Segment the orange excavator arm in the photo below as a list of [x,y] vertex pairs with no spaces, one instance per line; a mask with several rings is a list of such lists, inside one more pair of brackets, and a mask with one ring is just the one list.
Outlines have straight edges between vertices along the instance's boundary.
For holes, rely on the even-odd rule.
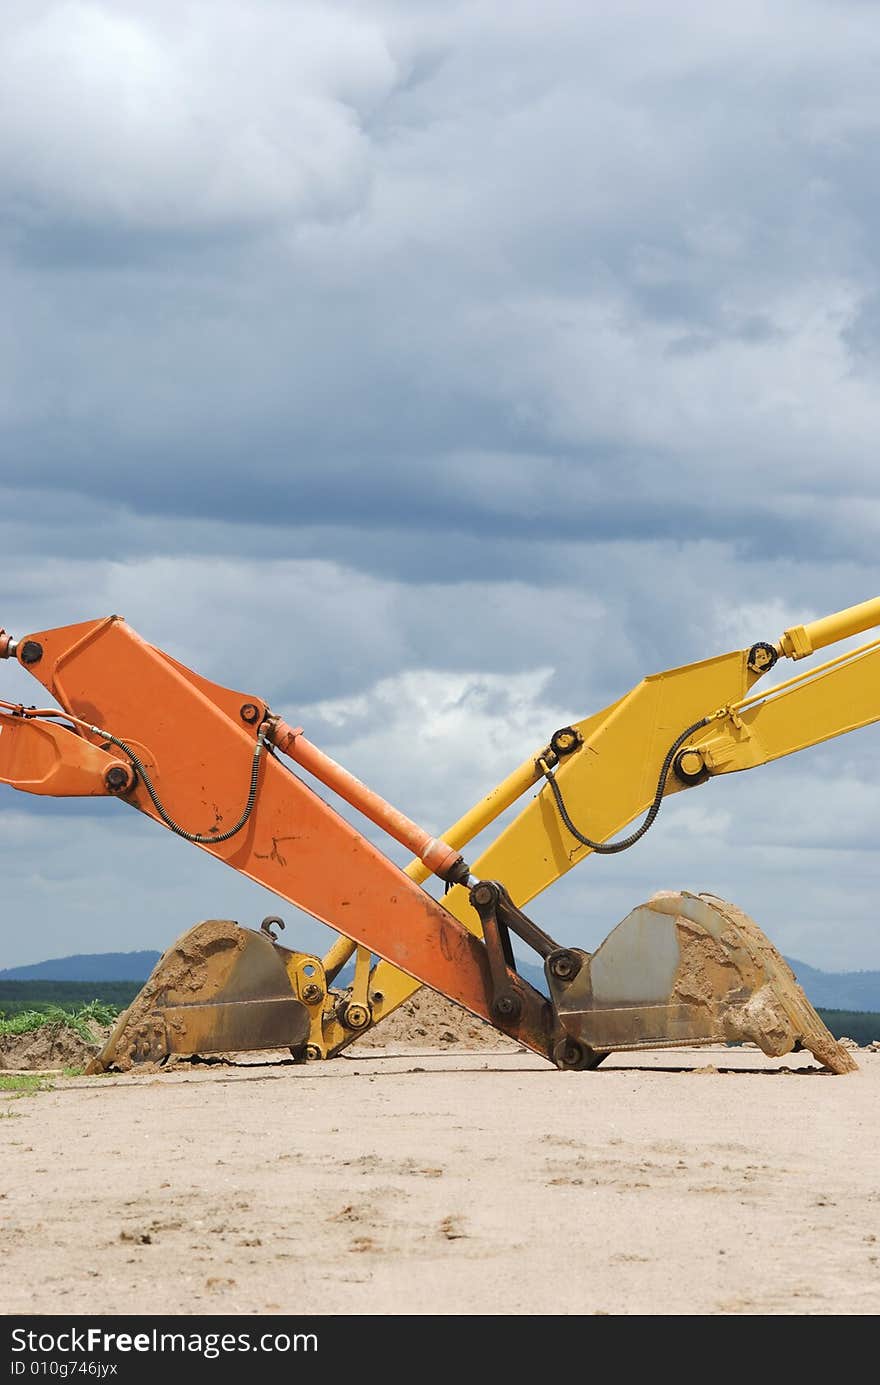
[[[274,745],[303,753],[312,769],[326,768],[299,732],[273,716],[262,699],[211,684],[147,642],[116,616],[41,632],[17,643],[0,634],[0,654],[13,655],[56,698],[60,709],[32,709],[8,703],[0,714],[0,781],[35,794],[114,795],[326,924],[368,946],[372,951],[548,1058],[554,1045],[549,1001],[520,977],[510,975],[510,989],[515,999],[506,1017],[493,1012],[493,991],[485,945],[420,888],[282,763]],[[385,804],[386,828],[454,880],[467,880],[467,868],[460,856]],[[358,782],[325,757],[335,787],[357,792]],[[382,818],[382,800],[361,785],[365,807],[376,820]]]

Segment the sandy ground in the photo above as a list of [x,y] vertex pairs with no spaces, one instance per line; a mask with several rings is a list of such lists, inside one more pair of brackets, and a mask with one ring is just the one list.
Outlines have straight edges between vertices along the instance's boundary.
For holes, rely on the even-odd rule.
[[145,1314],[875,1315],[880,1309],[880,1186],[876,1177],[880,1121],[880,1052],[858,1051],[859,1072],[834,1078],[803,1053],[772,1061],[753,1049],[707,1049],[612,1057],[594,1073],[561,1073],[507,1042],[490,1046],[390,1045],[307,1066],[268,1063],[188,1068],[134,1076],[53,1078],[53,1088],[29,1097],[0,1097],[0,1301],[6,1314]]

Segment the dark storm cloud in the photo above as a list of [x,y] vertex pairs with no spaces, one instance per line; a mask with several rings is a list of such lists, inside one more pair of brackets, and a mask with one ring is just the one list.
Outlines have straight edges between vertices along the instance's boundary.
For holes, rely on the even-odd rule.
[[[241,11],[228,4],[201,11],[201,44],[171,29],[168,8],[21,6],[6,43],[8,128],[0,143],[5,180],[8,398],[2,414],[3,451],[36,487],[66,486],[158,515],[443,533],[527,538],[546,527],[569,540],[690,533],[796,549],[835,538],[791,504],[826,492],[862,494],[867,457],[857,438],[837,438],[832,419],[846,411],[877,423],[877,404],[847,376],[848,329],[872,269],[876,201],[865,194],[875,31],[858,12],[847,12],[848,33],[819,5],[773,15],[759,5],[723,19],[683,11],[671,30],[651,6],[625,6],[618,17],[557,4],[540,23],[519,12],[502,37],[493,5],[451,9],[379,7],[353,24],[352,11],[263,8],[229,86],[202,61],[241,33]],[[53,105],[39,115],[25,105],[25,80],[65,56],[70,60]],[[90,75],[130,102],[109,146]],[[254,148],[235,136],[236,117],[256,123]],[[51,142],[61,115],[74,168]],[[180,100],[184,89],[207,134]],[[708,503],[705,469],[716,469]]]

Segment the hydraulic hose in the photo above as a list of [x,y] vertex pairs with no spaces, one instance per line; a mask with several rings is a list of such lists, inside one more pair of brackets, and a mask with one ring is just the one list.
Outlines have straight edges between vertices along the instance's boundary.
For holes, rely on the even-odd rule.
[[260,760],[265,744],[262,732],[258,735],[253,754],[249,788],[245,806],[240,817],[233,827],[220,834],[190,832],[180,826],[169,814],[162,803],[153,785],[146,767],[137,755],[125,742],[103,729],[91,726],[88,731],[105,739],[123,751],[137,772],[160,818],[171,831],[192,843],[214,845],[227,841],[241,831],[250,817],[256,800]]
[[615,854],[630,848],[648,831],[657,816],[664,794],[666,779],[676,754],[683,744],[698,730],[709,724],[710,718],[705,717],[690,726],[679,735],[669,748],[662,765],[654,797],[643,823],[629,836],[617,842],[605,843],[594,840],[582,833],[574,824],[567,810],[560,787],[543,759],[537,760],[537,765],[546,779],[553,795],[562,821],[573,837],[579,842],[599,854]]

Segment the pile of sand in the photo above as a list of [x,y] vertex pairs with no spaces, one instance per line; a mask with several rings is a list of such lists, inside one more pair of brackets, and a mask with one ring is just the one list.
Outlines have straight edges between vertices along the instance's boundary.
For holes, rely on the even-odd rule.
[[521,1046],[495,1028],[429,988],[423,987],[408,1000],[356,1043],[357,1049],[374,1048],[405,1044],[421,1047],[452,1047],[468,1050],[487,1048],[514,1050]]
[[62,1023],[52,1023],[24,1034],[0,1036],[0,1070],[38,1070],[72,1068],[83,1068],[92,1057],[98,1053],[110,1034],[110,1028],[93,1027],[94,1041],[89,1043],[74,1030]]

